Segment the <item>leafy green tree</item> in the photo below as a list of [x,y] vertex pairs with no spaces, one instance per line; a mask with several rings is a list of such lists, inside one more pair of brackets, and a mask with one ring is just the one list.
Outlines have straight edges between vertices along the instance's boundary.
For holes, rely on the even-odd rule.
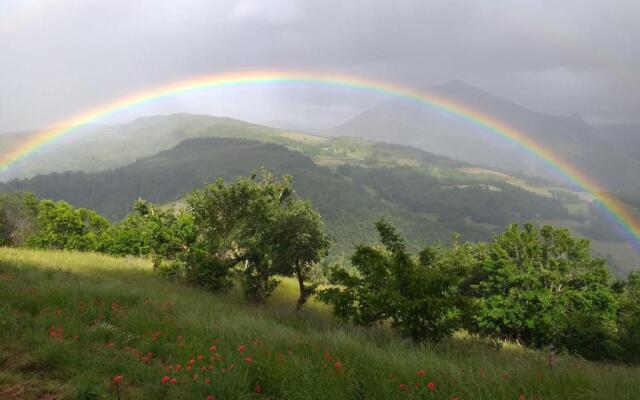
[[[188,210],[192,213],[197,234],[196,241],[192,250],[202,255],[196,260],[208,259],[207,265],[221,269],[215,276],[226,276],[226,272],[236,265],[240,266],[242,281],[246,297],[253,302],[260,302],[270,295],[278,283],[274,278],[275,272],[273,265],[273,243],[269,234],[271,224],[275,221],[281,209],[289,200],[293,193],[290,177],[286,176],[281,180],[277,180],[269,172],[262,172],[261,180],[255,174],[250,177],[241,177],[228,186],[222,179],[193,192],[187,198]],[[186,268],[195,269],[202,267],[197,264],[189,264]]]
[[194,240],[195,233],[191,215],[184,212],[163,209],[158,206],[143,200],[138,200],[134,204],[132,213],[122,222],[111,226],[103,235],[99,247],[100,251],[116,255],[152,255],[154,263],[156,269],[163,259],[174,260],[190,246]]
[[34,232],[36,228],[37,207],[38,201],[35,195],[30,192],[20,192],[16,193],[0,193],[0,246],[4,245],[11,246],[20,246],[25,244],[28,239]]
[[620,306],[618,319],[619,323],[619,342],[623,351],[622,359],[627,362],[640,363],[640,272],[634,271],[629,276],[620,295]]
[[319,213],[315,210],[310,202],[292,198],[280,211],[273,222],[269,227],[269,234],[271,238],[272,251],[274,255],[275,270],[279,273],[286,276],[294,275],[297,279],[300,293],[297,303],[297,309],[300,309],[317,288],[317,284],[307,285],[312,268],[316,265],[326,256],[331,242],[323,229],[322,219]]
[[37,248],[45,248],[88,251],[97,250],[100,236],[109,226],[108,220],[91,210],[80,208],[76,209],[64,201],[54,202],[50,200],[43,200],[38,203],[37,210],[37,229],[34,235],[28,239],[28,245]]
[[344,319],[351,319],[354,323],[365,326],[388,320],[399,333],[416,341],[428,339],[439,340],[449,335],[460,326],[471,301],[463,292],[464,284],[467,280],[474,265],[473,250],[470,245],[457,246],[450,251],[438,246],[426,247],[417,258],[407,253],[405,242],[390,224],[380,220],[376,225],[383,248],[359,246],[352,257],[351,263],[358,273],[355,274],[343,269],[333,270],[332,281],[336,286],[321,291],[319,296],[321,300],[333,306],[335,315]]
[[591,358],[611,357],[616,351],[614,340],[615,327],[616,300],[611,287],[611,279],[604,260],[592,258],[588,240],[573,238],[567,230],[545,226],[539,230],[532,225],[526,223],[522,230],[516,225],[512,225],[490,243],[480,262],[479,281],[475,286],[477,301],[477,312],[472,328],[482,333],[518,341],[533,347],[551,347],[567,350]]

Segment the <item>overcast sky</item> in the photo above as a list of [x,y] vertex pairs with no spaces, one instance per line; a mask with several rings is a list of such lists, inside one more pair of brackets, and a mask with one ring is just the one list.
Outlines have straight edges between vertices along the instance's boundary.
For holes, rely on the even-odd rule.
[[[423,88],[457,78],[538,111],[561,114],[580,114],[592,121],[638,121],[640,105],[640,1],[636,0],[509,0],[398,0],[376,1],[348,0],[168,0],[41,0],[0,0],[0,131],[47,127],[82,111],[136,91],[198,75],[243,69],[278,68],[344,72]],[[383,99],[369,95],[325,88],[261,88],[204,92],[179,96],[113,116],[118,121],[142,115],[187,111],[232,116],[260,122],[274,122],[302,127],[323,128],[336,124]]]

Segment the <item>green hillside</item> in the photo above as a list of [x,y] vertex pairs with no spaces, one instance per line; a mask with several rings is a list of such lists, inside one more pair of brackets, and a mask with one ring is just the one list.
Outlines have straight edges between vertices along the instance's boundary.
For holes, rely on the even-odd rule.
[[400,339],[383,327],[365,331],[333,320],[322,306],[312,302],[302,313],[294,312],[295,297],[293,283],[286,280],[265,306],[247,305],[240,294],[214,295],[151,275],[151,266],[145,261],[81,253],[0,249],[0,399],[116,399],[116,389],[121,399],[222,399],[346,399],[363,398],[466,399],[637,399],[638,368],[592,363],[568,357],[554,357],[506,343],[497,347],[487,342],[462,335],[438,344],[415,345]]
[[382,150],[375,144],[358,140],[340,139],[327,148],[317,150],[318,154],[335,154],[333,167],[317,165],[311,158],[276,144],[229,138],[199,138],[183,142],[174,148],[117,169],[94,173],[70,172],[38,176],[32,179],[0,184],[0,191],[32,191],[41,198],[64,199],[77,206],[91,208],[115,221],[121,219],[130,211],[133,201],[141,197],[160,204],[178,201],[188,192],[219,177],[231,179],[263,167],[279,175],[288,174],[293,176],[295,189],[301,197],[310,199],[324,217],[329,232],[336,240],[335,256],[345,255],[358,243],[368,242],[374,237],[373,222],[383,216],[398,226],[414,245],[436,241],[450,242],[453,233],[460,233],[465,240],[485,240],[511,222],[540,219],[549,220],[573,220],[578,227],[584,217],[571,214],[560,200],[539,195],[497,179],[483,180],[475,175],[468,178],[457,169],[458,163],[435,156],[433,161],[423,161],[430,155],[413,149],[402,155],[416,165],[374,167],[370,165],[390,165],[403,148],[394,146]]

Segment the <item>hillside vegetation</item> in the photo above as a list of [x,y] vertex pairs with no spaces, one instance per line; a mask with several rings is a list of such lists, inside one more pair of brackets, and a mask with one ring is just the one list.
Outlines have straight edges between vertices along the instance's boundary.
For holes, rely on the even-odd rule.
[[1,248],[0,257],[0,399],[115,398],[117,389],[121,399],[207,399],[209,395],[219,399],[343,399],[366,398],[502,399],[636,399],[640,370],[636,368],[592,363],[568,357],[550,358],[545,352],[533,352],[510,344],[498,347],[463,335],[438,344],[415,345],[397,338],[385,328],[363,330],[335,322],[319,304],[311,303],[308,308],[296,314],[293,282],[286,280],[263,307],[247,305],[239,294],[215,295],[153,276],[147,261],[90,254]]
[[[397,160],[402,148],[392,147],[385,152],[358,140],[339,140],[334,146],[349,155],[351,161],[331,168],[318,165],[309,157],[280,145],[233,138],[198,138],[188,140],[171,149],[117,169],[94,173],[68,172],[37,176],[31,179],[0,184],[0,191],[31,191],[40,197],[67,201],[76,206],[90,208],[114,221],[122,219],[130,212],[132,203],[139,198],[162,204],[180,200],[187,193],[219,177],[230,180],[263,167],[278,175],[289,174],[293,176],[296,192],[302,197],[311,200],[326,221],[328,231],[336,240],[337,246],[333,251],[338,257],[347,254],[356,244],[369,241],[374,237],[373,223],[383,215],[398,226],[415,246],[419,243],[438,241],[449,242],[454,232],[469,240],[485,240],[511,222],[540,219],[550,220],[573,219],[579,225],[584,217],[571,215],[559,199],[537,195],[499,180],[484,180],[474,176],[463,180],[463,174],[455,175],[457,169],[445,168],[447,164],[459,165],[449,160],[436,158],[430,163],[423,161],[430,155],[419,151],[405,151],[404,159],[424,160],[416,167],[406,166],[384,167],[385,158]],[[439,168],[445,176],[436,176],[425,170],[427,165]],[[330,150],[334,154],[344,154],[339,150]]]
[[597,249],[602,256],[608,256],[614,269],[623,277],[640,263],[634,251],[620,252],[626,245],[611,231],[609,222],[598,217],[591,209],[589,204],[565,189],[533,182],[494,171],[477,168],[413,148],[352,138],[329,139],[306,135],[269,136],[265,134],[259,142],[237,137],[254,135],[249,128],[234,131],[235,138],[196,138],[187,140],[170,149],[119,168],[94,173],[68,172],[42,175],[29,179],[0,184],[0,191],[31,190],[40,197],[67,201],[76,206],[91,208],[113,221],[123,219],[136,199],[143,198],[159,204],[179,202],[186,193],[219,177],[230,180],[264,167],[278,174],[292,174],[297,194],[312,201],[325,219],[328,231],[336,240],[337,245],[332,250],[333,259],[339,259],[349,252],[356,244],[369,241],[374,235],[373,222],[383,215],[398,226],[415,250],[418,243],[438,241],[449,243],[453,234],[457,233],[467,240],[485,240],[512,222],[535,221],[570,227],[574,231],[599,240]]

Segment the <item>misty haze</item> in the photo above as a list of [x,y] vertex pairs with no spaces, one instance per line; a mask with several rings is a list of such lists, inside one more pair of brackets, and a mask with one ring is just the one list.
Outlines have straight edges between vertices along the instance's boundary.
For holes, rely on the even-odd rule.
[[638,399],[640,376],[640,59],[640,3],[632,1],[372,1],[216,0],[158,1],[0,0],[0,399],[518,399]]

